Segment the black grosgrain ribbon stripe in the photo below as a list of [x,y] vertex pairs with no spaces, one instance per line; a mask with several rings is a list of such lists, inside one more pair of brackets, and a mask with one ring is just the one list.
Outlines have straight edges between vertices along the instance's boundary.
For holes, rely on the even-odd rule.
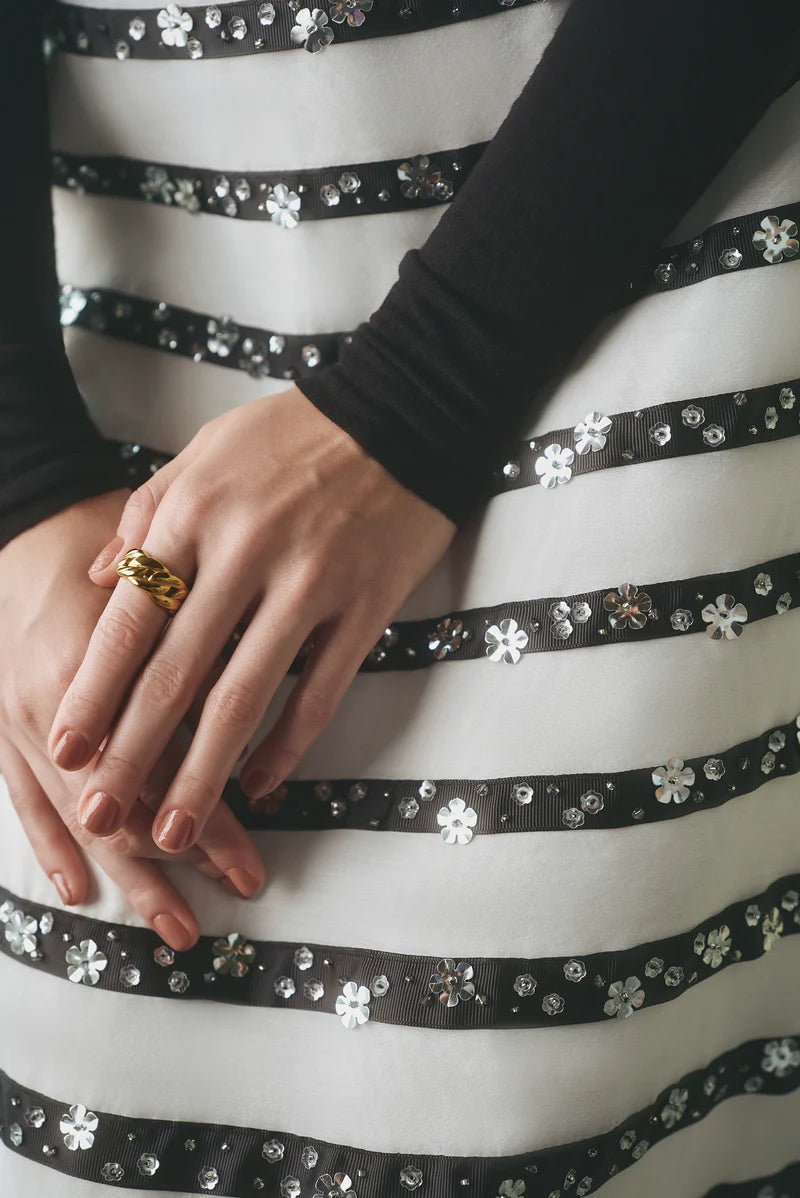
[[[682,933],[627,949],[566,957],[528,958],[427,957],[324,945],[258,941],[234,932],[222,937],[203,936],[189,952],[174,953],[148,928],[115,925],[62,910],[51,911],[2,890],[0,913],[6,927],[1,951],[28,966],[75,983],[121,993],[187,1001],[196,998],[272,1008],[301,1010],[340,1017],[350,1031],[372,1021],[405,1026],[451,1030],[550,1026],[629,1018],[642,1006],[662,1005],[740,961],[754,961],[800,930],[800,873],[778,878],[764,892],[731,905]],[[359,1010],[350,1018],[353,1003]]]
[[789,1095],[800,1087],[800,1042],[794,1034],[745,1041],[656,1092],[650,1103],[600,1135],[513,1156],[497,1157],[454,1157],[375,1152],[269,1129],[169,1120],[136,1119],[85,1107],[92,1097],[81,1093],[67,1100],[53,1099],[0,1073],[4,1144],[10,1150],[67,1175],[124,1188],[248,1198],[257,1191],[267,1198],[398,1198],[419,1188],[427,1198],[462,1198],[465,1193],[488,1198],[559,1193],[562,1187],[578,1196],[597,1193],[609,1179],[638,1162],[651,1147],[702,1120],[726,1100],[741,1095]]
[[[301,0],[273,0],[272,12],[259,0],[241,0],[235,3],[204,5],[167,4],[163,8],[99,9],[64,3],[50,5],[50,31],[58,47],[66,51],[90,56],[181,61],[224,58],[275,51],[305,49],[291,40],[296,14],[305,7]],[[334,39],[321,49],[371,38],[418,32],[520,8],[542,0],[378,0],[336,4],[321,0],[320,6]],[[175,34],[158,23],[158,13],[175,9],[183,19],[181,32]],[[219,12],[210,25],[206,15],[209,7]],[[316,10],[317,6],[310,1],[307,8]],[[311,45],[319,42],[312,34]]]
[[[800,716],[722,751],[685,759],[674,756],[640,769],[617,772],[550,775],[524,775],[486,779],[373,779],[289,780],[265,796],[254,799],[244,796],[235,777],[226,783],[225,798],[243,825],[250,830],[329,830],[337,828],[431,834],[447,833],[447,813],[458,798],[476,815],[469,836],[523,832],[606,829],[680,818],[708,808],[718,807],[736,797],[753,793],[770,781],[800,773]],[[673,783],[663,786],[665,774]]]
[[80,192],[144,201],[192,213],[204,212],[225,217],[280,223],[266,202],[276,186],[282,183],[301,203],[295,214],[302,221],[406,211],[440,205],[453,197],[470,173],[488,143],[482,142],[430,155],[412,154],[390,160],[337,165],[311,170],[285,169],[266,172],[204,169],[191,166],[152,163],[118,156],[92,156],[61,153],[52,155],[52,183]]
[[705,1194],[705,1198],[792,1198],[800,1193],[800,1160],[789,1164],[776,1173],[736,1183],[727,1183],[716,1186]]

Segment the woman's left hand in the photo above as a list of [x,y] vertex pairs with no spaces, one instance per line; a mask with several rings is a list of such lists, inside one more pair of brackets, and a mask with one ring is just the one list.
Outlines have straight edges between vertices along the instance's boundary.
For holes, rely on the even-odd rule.
[[[126,821],[146,778],[241,620],[249,623],[225,668],[207,695],[189,751],[169,787],[153,825],[155,843],[167,851],[182,852],[197,841],[237,761],[298,652],[311,639],[311,654],[277,721],[242,769],[239,784],[251,798],[269,793],[290,773],[329,721],[361,664],[404,602],[441,557],[457,531],[453,521],[405,487],[293,386],[284,391],[237,407],[205,424],[185,448],[128,498],[117,537],[100,556],[92,580],[115,589],[94,630],[84,658],[56,713],[47,746],[60,768],[81,769],[109,737],[79,798],[78,813],[87,830],[110,835]],[[191,589],[175,616],[169,617],[147,594],[116,575],[115,564],[131,548],[142,548],[186,581]],[[67,730],[72,732],[68,767],[58,760],[58,745]]]

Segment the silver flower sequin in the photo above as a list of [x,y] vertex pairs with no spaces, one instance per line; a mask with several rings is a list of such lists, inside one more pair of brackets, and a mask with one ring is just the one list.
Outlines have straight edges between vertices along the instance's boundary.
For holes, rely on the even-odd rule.
[[731,935],[729,927],[723,924],[717,929],[713,929],[708,933],[705,950],[702,955],[703,962],[713,968],[718,968],[726,955],[731,951]]
[[705,418],[705,414],[703,408],[694,404],[690,404],[682,410],[681,417],[685,426],[692,428],[696,428],[703,424]]
[[591,451],[596,452],[604,448],[612,422],[609,417],[598,412],[594,411],[587,414],[583,421],[579,422],[574,428],[575,449],[578,454],[582,455]]
[[753,234],[752,242],[762,253],[763,258],[771,264],[779,263],[785,258],[790,258],[796,256],[800,250],[800,244],[797,239],[798,233],[797,225],[793,221],[786,219],[780,222],[777,216],[772,215],[762,218],[760,229]]
[[661,1112],[661,1119],[666,1128],[672,1128],[684,1117],[688,1102],[688,1090],[676,1087],[671,1090],[667,1103]]
[[447,807],[442,807],[437,814],[437,822],[441,830],[442,838],[446,844],[468,844],[472,839],[474,834],[473,830],[477,822],[477,813],[471,808],[466,806],[465,801],[458,796],[449,801]]
[[178,4],[170,3],[159,11],[156,18],[157,24],[161,32],[161,39],[164,45],[182,48],[186,46],[188,38],[188,33],[193,29],[193,17],[187,12],[182,10]]
[[542,455],[536,459],[534,467],[536,475],[540,478],[541,485],[548,489],[565,484],[572,478],[572,465],[574,461],[574,451],[568,447],[563,447],[556,442],[544,448]]
[[340,1017],[345,1028],[352,1029],[364,1024],[369,1020],[370,1014],[369,1005],[371,997],[369,989],[349,980],[343,987],[342,993],[336,998],[335,1011]]
[[[266,211],[270,214],[271,222],[282,228],[295,228],[300,220],[300,210],[302,202],[300,196],[282,183],[277,183],[267,197],[265,203]],[[309,11],[305,9],[300,13]]]
[[216,1187],[219,1181],[219,1175],[217,1170],[212,1166],[204,1166],[200,1171],[198,1175],[198,1180],[201,1190],[209,1192],[213,1191]]
[[402,162],[397,169],[397,175],[400,182],[400,190],[403,197],[409,200],[433,198],[443,200],[449,199],[453,192],[453,184],[444,178],[441,168],[426,155],[416,155],[411,160]]
[[226,315],[217,319],[213,318],[207,321],[207,345],[208,351],[220,358],[227,358],[239,340],[240,330],[231,317]]
[[678,804],[685,802],[690,793],[690,787],[695,783],[695,774],[693,769],[685,765],[683,759],[676,757],[671,757],[666,764],[653,770],[652,775],[652,780],[656,787],[655,798],[662,803],[674,802]]
[[141,1176],[154,1176],[157,1172],[160,1166],[160,1162],[157,1156],[152,1153],[143,1153],[137,1160],[137,1169]]
[[328,1174],[324,1174],[317,1178],[315,1185],[315,1196],[323,1198],[357,1198],[357,1194],[352,1188],[352,1181],[347,1174],[337,1173],[332,1176]]
[[38,927],[37,920],[33,917],[25,915],[22,910],[14,909],[5,922],[4,935],[12,953],[18,956],[33,954],[37,949],[38,941],[37,937]]
[[407,1190],[414,1190],[419,1188],[423,1183],[423,1174],[421,1170],[414,1166],[405,1166],[400,1172],[399,1177],[400,1185]]
[[214,953],[213,968],[218,974],[227,974],[235,978],[242,978],[248,973],[249,967],[255,957],[255,950],[252,944],[248,943],[244,937],[236,933],[232,933],[225,937],[218,938],[214,941],[212,947]]
[[318,8],[311,9],[303,8],[296,13],[295,22],[290,35],[293,46],[302,46],[308,51],[313,53],[321,51],[333,41],[334,34],[328,23],[328,14]]
[[709,781],[718,781],[725,775],[725,767],[724,763],[721,759],[711,757],[704,763],[703,770],[706,777]]
[[64,1140],[65,1146],[71,1151],[90,1149],[94,1143],[94,1135],[99,1123],[98,1117],[81,1104],[77,1104],[70,1107],[67,1113],[61,1116],[59,1128]]
[[764,1045],[764,1055],[762,1059],[762,1069],[780,1078],[787,1076],[795,1069],[800,1067],[800,1046],[794,1038],[783,1038],[779,1040],[771,1040]]
[[771,576],[767,573],[763,572],[759,572],[755,577],[753,583],[755,592],[760,595],[765,596],[772,590],[773,584]]
[[352,27],[359,27],[365,21],[365,14],[372,9],[374,0],[331,0],[330,9],[330,15],[332,20],[337,23],[345,22]]
[[726,436],[724,428],[716,424],[709,424],[703,431],[703,439],[706,444],[712,447],[716,447],[724,443]]
[[702,610],[701,615],[707,625],[706,632],[714,640],[728,639],[734,639],[742,634],[742,624],[747,621],[748,615],[747,609],[743,603],[735,601],[732,595],[722,594],[717,597],[716,602],[707,604]]
[[526,1185],[524,1180],[505,1179],[500,1184],[498,1191],[498,1198],[523,1198],[526,1192]]
[[60,290],[60,322],[62,326],[70,326],[77,320],[82,311],[86,308],[88,297],[84,292],[65,283]]
[[609,1016],[621,1018],[626,1018],[630,1016],[643,1004],[645,996],[639,980],[636,976],[632,976],[623,981],[616,981],[610,985],[608,991],[609,999],[604,1005],[604,1012]]
[[465,962],[456,963],[455,959],[443,959],[438,962],[435,973],[431,975],[429,982],[429,991],[438,996],[439,1003],[448,1007],[454,1007],[461,1001],[468,1000],[475,996],[474,974],[473,967]]
[[671,438],[671,430],[668,424],[662,422],[654,425],[649,429],[649,439],[659,446],[663,446],[669,442]]
[[768,914],[765,915],[762,923],[763,947],[765,951],[771,950],[778,942],[783,932],[784,927],[780,912],[777,907],[773,907]]
[[629,583],[624,583],[614,592],[608,592],[604,599],[604,608],[609,613],[609,624],[613,627],[640,629],[645,626],[648,615],[652,609],[652,601],[649,595],[643,592],[639,593],[639,587]]
[[491,625],[485,632],[486,654],[491,661],[502,661],[515,665],[520,659],[522,651],[527,645],[529,638],[527,633],[519,627],[514,619],[508,618],[502,620],[499,625]]
[[694,618],[690,610],[678,608],[671,615],[670,620],[672,627],[677,631],[687,631],[694,622]]
[[105,1162],[101,1170],[101,1177],[103,1181],[110,1182],[118,1182],[123,1180],[125,1175],[123,1167],[117,1162]]
[[435,659],[440,660],[459,649],[464,638],[464,628],[462,620],[456,618],[446,617],[437,624],[435,632],[429,636],[428,647],[432,652]]
[[106,969],[108,962],[106,956],[98,947],[94,939],[82,940],[78,946],[72,945],[66,950],[65,959],[68,967],[67,974],[70,981],[90,985],[95,985],[99,982],[101,972]]

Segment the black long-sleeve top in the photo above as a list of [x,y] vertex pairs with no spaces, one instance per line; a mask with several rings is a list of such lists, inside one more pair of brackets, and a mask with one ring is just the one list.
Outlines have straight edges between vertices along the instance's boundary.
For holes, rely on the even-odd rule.
[[[519,420],[593,329],[619,304],[634,268],[659,246],[774,100],[800,78],[800,22],[785,19],[774,29],[757,0],[573,0],[540,62],[472,172],[423,245],[403,255],[396,282],[379,308],[358,327],[337,363],[296,383],[309,400],[347,431],[404,484],[461,524],[489,494],[492,471],[517,437]],[[0,544],[71,502],[126,484],[122,467],[89,418],[66,361],[60,335],[50,202],[46,97],[40,38],[31,5],[9,5],[0,36],[0,101],[5,177],[0,190]]]

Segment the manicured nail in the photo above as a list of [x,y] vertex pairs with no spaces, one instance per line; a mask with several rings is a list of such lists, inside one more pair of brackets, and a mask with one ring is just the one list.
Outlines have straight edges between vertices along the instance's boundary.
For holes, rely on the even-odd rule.
[[252,897],[260,888],[260,884],[257,878],[248,871],[242,868],[234,868],[227,871],[227,877],[236,889],[239,894],[244,897]]
[[50,875],[51,881],[57,890],[62,902],[67,905],[71,904],[73,901],[70,888],[63,874],[59,872]]
[[164,913],[154,917],[152,921],[153,928],[168,945],[177,951],[186,951],[194,944],[195,938],[186,926],[175,916],[169,913]]
[[82,804],[79,816],[82,826],[94,835],[103,836],[109,835],[119,826],[121,815],[120,805],[113,797],[102,791],[98,791],[91,795],[89,799]]
[[242,896],[240,892],[228,877],[222,877],[219,881],[220,886],[224,888],[230,894],[237,898],[241,898]]
[[269,793],[275,788],[276,780],[273,776],[260,769],[254,769],[244,779],[240,779],[240,787],[247,798],[258,799]]
[[103,569],[110,564],[122,547],[123,541],[122,537],[118,535],[103,548],[89,568],[89,572],[95,572]]
[[193,843],[195,827],[194,820],[186,811],[179,809],[173,809],[159,821],[159,829],[156,834],[156,840],[159,846],[168,851],[177,852],[184,851]]
[[88,755],[89,748],[87,739],[83,734],[72,729],[66,729],[58,740],[52,755],[55,763],[63,769],[74,769],[83,765]]

